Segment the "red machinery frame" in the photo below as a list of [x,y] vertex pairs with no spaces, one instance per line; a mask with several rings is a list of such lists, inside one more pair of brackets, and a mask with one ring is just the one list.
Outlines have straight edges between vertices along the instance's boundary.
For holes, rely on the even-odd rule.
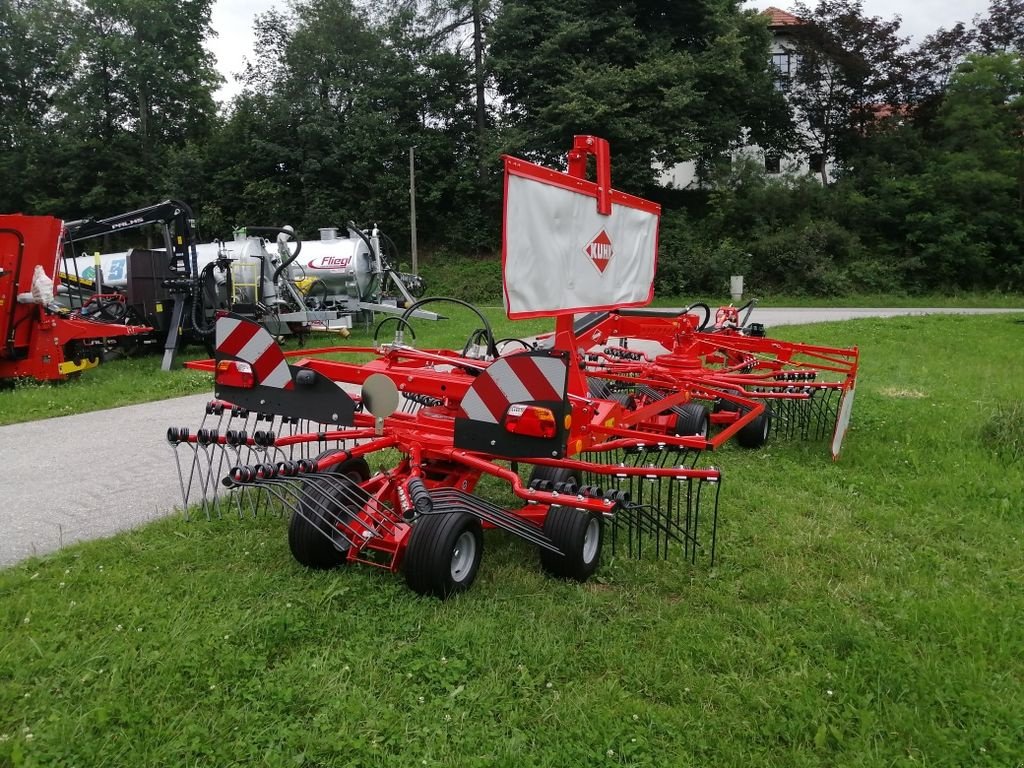
[[63,222],[51,216],[0,215],[0,344],[0,379],[31,378],[42,381],[60,380],[98,364],[101,352],[116,339],[147,334],[149,327],[104,323],[64,314],[56,307],[45,307],[32,300],[31,294],[33,275],[38,265],[53,279],[55,291],[59,284],[59,262],[64,231]]

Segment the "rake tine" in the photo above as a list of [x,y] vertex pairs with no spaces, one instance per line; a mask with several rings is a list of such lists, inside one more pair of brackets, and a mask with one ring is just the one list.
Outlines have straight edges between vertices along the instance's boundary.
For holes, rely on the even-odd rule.
[[454,488],[441,488],[430,492],[435,504],[444,504],[446,509],[460,508],[488,522],[513,533],[536,545],[558,552],[550,543],[539,527],[516,517],[499,506],[479,497]]
[[192,460],[189,472],[189,479],[185,493],[186,501],[191,498],[191,495],[194,479],[199,472],[198,467],[199,455],[199,446],[186,438],[186,441],[182,444],[186,444],[192,452]]
[[[330,509],[321,495],[308,492],[303,487],[302,481],[295,478],[263,478],[257,484],[266,494],[268,499],[272,496],[278,500],[283,508],[303,518],[329,539],[332,537],[316,521],[320,521],[328,526],[339,535],[351,546],[358,548],[358,544],[338,526],[348,526],[348,520],[343,520],[340,515]],[[308,512],[312,512],[315,519],[310,519]]]
[[[395,519],[391,510],[351,481],[343,477],[326,473],[321,474],[306,475],[307,478],[313,477],[331,487],[336,495],[341,497],[353,506],[358,506],[374,525],[391,533],[396,533]],[[354,516],[353,521],[371,530],[364,522]]]
[[183,509],[186,521],[190,521],[188,498],[183,475],[179,453],[180,448],[180,444],[169,444],[173,453],[179,481],[179,485],[182,495]]
[[[211,512],[214,506],[211,502],[211,497],[216,500],[217,490],[216,486],[217,480],[214,474],[213,465],[215,460],[211,454],[211,447],[206,444],[200,444],[197,454],[201,451],[204,459],[202,465],[197,465],[197,472],[200,482],[202,491],[201,504],[201,508],[205,513],[208,520],[211,519]],[[208,467],[204,477],[201,466]]]
[[215,488],[215,507],[219,519],[221,516],[219,505],[219,480],[223,475],[227,458],[227,452],[224,446],[218,442],[215,447],[219,457],[218,463],[216,471],[213,475],[213,481]]
[[209,487],[212,471],[211,461],[208,447],[197,440],[193,445],[193,463],[189,483],[189,492],[190,498],[194,487],[199,493],[198,505],[208,521],[212,519],[208,503]]

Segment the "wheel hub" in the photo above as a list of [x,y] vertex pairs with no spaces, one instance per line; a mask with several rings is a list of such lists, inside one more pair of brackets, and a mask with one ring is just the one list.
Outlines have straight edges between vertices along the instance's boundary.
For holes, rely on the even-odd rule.
[[589,564],[597,556],[600,539],[600,523],[597,517],[591,516],[584,533],[584,540],[582,550],[583,558],[584,562]]
[[477,544],[476,539],[471,531],[464,531],[458,538],[453,549],[450,567],[451,578],[455,582],[460,582],[466,578],[475,560]]

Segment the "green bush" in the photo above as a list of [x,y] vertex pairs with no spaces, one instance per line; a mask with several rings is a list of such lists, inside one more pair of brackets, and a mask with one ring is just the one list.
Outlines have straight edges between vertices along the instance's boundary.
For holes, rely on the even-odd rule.
[[500,257],[475,257],[460,256],[444,251],[438,251],[423,260],[418,270],[426,282],[426,295],[451,297],[480,305],[499,305],[502,300],[502,271]]

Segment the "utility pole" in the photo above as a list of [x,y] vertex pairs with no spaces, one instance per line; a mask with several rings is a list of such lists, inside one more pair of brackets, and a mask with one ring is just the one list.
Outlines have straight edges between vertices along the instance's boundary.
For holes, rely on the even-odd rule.
[[409,150],[410,198],[410,218],[411,240],[411,266],[413,275],[418,275],[417,233],[416,216],[415,173],[415,164],[414,153],[415,147],[411,146]]

